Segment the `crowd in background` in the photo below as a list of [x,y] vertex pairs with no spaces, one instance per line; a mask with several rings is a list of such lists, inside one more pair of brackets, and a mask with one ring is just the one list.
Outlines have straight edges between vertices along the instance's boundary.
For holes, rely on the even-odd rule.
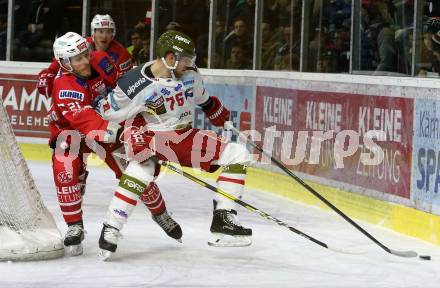
[[[261,69],[299,71],[301,57],[303,57],[302,72],[349,73],[351,40],[352,0],[313,0],[305,2],[308,7],[309,14],[305,22],[307,26],[303,54],[301,54],[301,24],[303,0],[264,0],[261,30]],[[360,0],[361,8],[359,46],[355,52],[359,63],[353,66],[353,70],[374,74],[389,73],[399,75],[410,75],[412,70],[411,62],[413,51],[412,42],[414,22],[414,0]],[[79,32],[81,28],[81,0],[60,1],[56,0],[16,0],[15,15],[14,52],[14,60],[31,61],[49,61],[52,55],[51,46],[56,36],[70,30]],[[256,0],[225,0],[218,3],[215,27],[215,47],[211,68],[240,69],[253,69],[253,63],[255,8]],[[114,17],[118,28],[117,33],[118,41],[125,44],[137,65],[148,61],[150,57],[150,16],[145,16],[151,9],[151,1],[132,0],[126,1],[125,7],[117,1],[92,0],[91,14],[108,13]],[[178,30],[189,34],[196,43],[198,67],[207,67],[209,39],[208,31],[210,0],[159,0],[158,18],[159,34],[168,30]],[[424,0],[423,32],[418,42],[420,54],[415,66],[416,76],[433,76],[440,72],[440,0]],[[2,12],[0,16],[0,60],[5,58],[7,15]],[[0,0],[1,11],[7,11],[7,0]]]

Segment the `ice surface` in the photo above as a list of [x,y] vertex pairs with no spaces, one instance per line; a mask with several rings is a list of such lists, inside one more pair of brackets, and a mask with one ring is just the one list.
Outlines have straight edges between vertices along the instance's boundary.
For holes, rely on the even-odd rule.
[[[368,252],[362,255],[346,255],[327,250],[265,219],[242,208],[238,210],[242,223],[252,228],[254,233],[252,246],[244,248],[216,248],[207,245],[212,211],[212,192],[178,175],[167,175],[158,181],[166,201],[168,209],[182,226],[184,236],[181,244],[166,236],[154,222],[144,206],[139,204],[123,231],[124,238],[120,242],[118,249],[111,262],[100,262],[97,258],[99,235],[106,210],[117,183],[109,169],[90,166],[90,174],[83,206],[86,234],[84,255],[49,261],[21,263],[0,263],[0,287],[255,287],[387,287],[440,287],[440,247],[375,226],[361,223],[363,227],[390,248],[400,250],[414,250],[421,254],[432,255],[432,261],[424,261],[413,258],[407,259],[387,254],[334,213],[307,206],[266,193],[247,190],[245,201],[334,247]],[[66,228],[57,204],[51,169],[49,163],[29,162],[30,169],[49,209],[53,214],[63,235]]]

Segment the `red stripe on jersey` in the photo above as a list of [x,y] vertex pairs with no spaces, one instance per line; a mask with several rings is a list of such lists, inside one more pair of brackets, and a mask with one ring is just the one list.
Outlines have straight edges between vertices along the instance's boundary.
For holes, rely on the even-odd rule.
[[130,198],[124,195],[119,193],[120,192],[115,192],[115,196],[120,199],[128,203],[128,204],[135,205],[137,204],[137,201]]
[[245,180],[237,179],[230,178],[222,176],[219,176],[218,180],[217,178],[217,182],[221,181],[226,182],[237,183],[235,184],[245,185]]

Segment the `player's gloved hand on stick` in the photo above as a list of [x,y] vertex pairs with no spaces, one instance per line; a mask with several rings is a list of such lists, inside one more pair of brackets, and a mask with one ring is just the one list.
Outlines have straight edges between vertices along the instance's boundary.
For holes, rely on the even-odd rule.
[[55,73],[50,72],[48,69],[44,69],[39,72],[38,77],[37,84],[37,88],[39,93],[48,97],[50,96],[53,88],[53,82],[55,77]]
[[223,105],[217,97],[213,96],[211,96],[207,102],[201,105],[202,109],[207,117],[213,125],[219,127],[223,127],[225,122],[229,120],[230,115],[230,111]]

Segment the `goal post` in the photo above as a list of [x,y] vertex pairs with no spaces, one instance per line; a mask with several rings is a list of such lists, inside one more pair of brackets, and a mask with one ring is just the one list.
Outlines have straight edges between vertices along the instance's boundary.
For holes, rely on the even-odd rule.
[[44,204],[42,199],[26,163],[21,153],[11,126],[0,96],[0,261],[18,261],[39,260],[52,259],[64,256],[64,249],[60,232],[56,226],[54,219]]

